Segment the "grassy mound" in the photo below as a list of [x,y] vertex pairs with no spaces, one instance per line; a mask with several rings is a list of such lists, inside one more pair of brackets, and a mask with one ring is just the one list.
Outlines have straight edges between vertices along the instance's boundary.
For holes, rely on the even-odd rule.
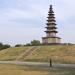
[[75,46],[42,46],[40,47],[30,55],[29,55],[25,58],[24,56],[21,60],[25,61],[23,60],[28,61],[36,61],[45,62],[49,62],[50,58],[51,58],[53,62],[58,63],[75,63]]
[[[58,45],[56,46],[37,46],[38,48],[32,52],[32,53],[27,56],[23,56],[20,60],[21,61],[30,61],[45,62],[49,62],[50,57],[54,63],[75,63],[75,45],[67,45],[69,46],[65,45]],[[28,47],[23,47],[11,48],[1,51],[0,52],[0,60],[14,60],[21,54],[30,48],[32,46],[26,46]]]

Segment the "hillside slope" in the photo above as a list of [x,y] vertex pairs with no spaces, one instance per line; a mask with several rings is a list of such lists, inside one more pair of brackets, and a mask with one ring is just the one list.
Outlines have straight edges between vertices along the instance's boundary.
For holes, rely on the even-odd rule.
[[[65,45],[61,46],[37,46],[38,48],[30,54],[29,52],[29,55],[21,57],[22,58],[18,61],[32,61],[45,62],[49,62],[50,57],[51,58],[53,62],[58,63],[75,63],[75,45],[70,45],[68,46]],[[27,47],[23,47],[11,48],[4,50],[0,52],[0,60],[16,60],[16,58],[18,58],[22,53],[26,51],[27,53],[27,50],[31,47],[33,46],[29,46]]]
[[20,54],[24,52],[30,48],[32,47],[13,47],[15,48],[10,48],[0,51],[0,60],[15,60]]

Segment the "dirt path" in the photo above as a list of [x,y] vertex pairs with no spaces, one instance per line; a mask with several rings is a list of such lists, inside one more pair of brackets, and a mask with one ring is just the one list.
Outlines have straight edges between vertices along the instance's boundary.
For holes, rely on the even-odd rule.
[[19,55],[16,59],[16,61],[17,61],[23,58],[24,57],[25,57],[32,54],[33,52],[39,48],[38,46],[34,46],[30,48],[24,52]]
[[[50,64],[49,63],[41,62],[26,62],[14,61],[0,61],[0,64],[11,64],[22,65],[30,67],[39,67],[40,68],[41,67],[46,68],[50,67]],[[75,70],[75,64],[53,64],[52,68],[53,67],[58,68],[74,68]]]

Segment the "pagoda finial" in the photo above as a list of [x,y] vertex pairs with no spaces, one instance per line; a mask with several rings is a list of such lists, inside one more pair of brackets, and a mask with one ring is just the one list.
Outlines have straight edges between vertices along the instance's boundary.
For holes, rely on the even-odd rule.
[[52,5],[50,5],[50,8],[52,8]]
[[52,11],[52,5],[50,5],[50,11]]

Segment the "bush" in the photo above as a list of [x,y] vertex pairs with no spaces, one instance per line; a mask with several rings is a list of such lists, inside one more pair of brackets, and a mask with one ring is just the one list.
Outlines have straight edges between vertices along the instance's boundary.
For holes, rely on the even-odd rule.
[[14,46],[16,47],[21,47],[22,45],[21,44],[17,44],[17,45]]
[[3,46],[4,49],[12,47],[10,45],[6,44],[4,45]]
[[33,40],[32,42],[31,40],[31,45],[36,46],[41,45],[41,44],[39,40]]
[[28,43],[24,46],[32,46],[30,45],[32,44]]
[[0,43],[0,50],[7,49],[5,48],[10,48],[11,46],[7,44],[3,45],[5,44]]

